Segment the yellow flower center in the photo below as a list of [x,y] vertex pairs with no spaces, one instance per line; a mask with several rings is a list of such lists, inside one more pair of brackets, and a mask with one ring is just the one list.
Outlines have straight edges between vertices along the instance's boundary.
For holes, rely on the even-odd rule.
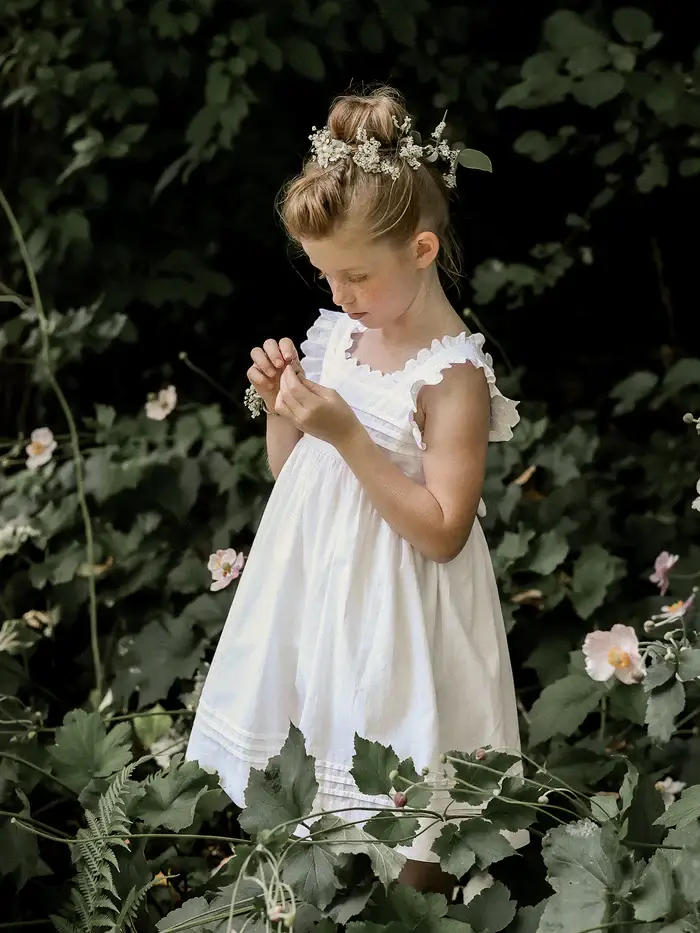
[[227,575],[231,572],[232,566],[230,563],[223,563],[221,566],[222,572],[225,574],[223,575]]
[[683,605],[683,601],[679,600],[665,608],[665,611],[669,613],[674,613],[680,610]]
[[29,444],[29,452],[30,456],[38,456],[44,452],[47,445],[35,441]]
[[626,652],[619,648],[615,647],[610,650],[608,656],[608,661],[611,666],[618,670],[627,668],[631,666],[631,659],[629,653]]

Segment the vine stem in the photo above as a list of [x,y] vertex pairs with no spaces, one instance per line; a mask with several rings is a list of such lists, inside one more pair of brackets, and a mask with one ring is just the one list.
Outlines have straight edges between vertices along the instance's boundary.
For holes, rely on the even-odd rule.
[[[93,529],[85,489],[82,456],[77,426],[69,405],[51,365],[48,325],[36,276],[25,240],[16,217],[2,190],[0,188],[0,205],[9,223],[18,246],[30,285],[36,312],[40,322],[41,354],[46,370],[47,377],[67,421],[76,473],[76,489],[84,526],[86,550],[86,561],[89,567],[95,566]],[[90,640],[94,672],[95,686],[98,699],[102,697],[103,674],[99,650],[96,589],[95,577],[91,575],[87,578],[89,598]]]
[[52,921],[47,918],[45,919],[39,919],[22,921],[0,922],[0,930],[43,925],[51,925]]
[[75,796],[75,791],[68,785],[63,782],[49,771],[32,762],[8,752],[0,751],[0,759],[5,759],[10,760],[34,770],[53,781],[67,791],[71,796]]

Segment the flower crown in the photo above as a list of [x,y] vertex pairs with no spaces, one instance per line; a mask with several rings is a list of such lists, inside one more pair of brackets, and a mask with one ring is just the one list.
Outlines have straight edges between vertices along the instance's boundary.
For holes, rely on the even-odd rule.
[[332,137],[328,126],[318,129],[314,126],[309,137],[312,147],[312,157],[323,169],[344,158],[351,157],[354,163],[366,172],[387,174],[394,179],[399,177],[400,163],[396,160],[403,160],[416,171],[423,162],[434,162],[441,158],[449,164],[449,170],[443,174],[446,186],[453,189],[456,185],[456,168],[458,164],[492,172],[491,162],[485,154],[476,150],[462,147],[452,148],[442,137],[446,124],[444,117],[430,135],[434,141],[423,144],[419,133],[411,129],[412,119],[408,114],[400,125],[395,116],[392,121],[401,134],[394,152],[389,156],[381,154],[381,141],[369,136],[363,126],[357,132],[358,145],[353,146],[342,140]]

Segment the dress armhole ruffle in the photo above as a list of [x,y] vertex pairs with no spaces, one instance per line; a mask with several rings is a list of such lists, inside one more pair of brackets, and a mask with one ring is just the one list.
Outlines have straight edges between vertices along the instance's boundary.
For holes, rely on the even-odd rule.
[[468,362],[483,370],[489,387],[491,406],[490,417],[491,421],[489,442],[509,441],[513,435],[512,429],[520,420],[517,408],[519,402],[505,397],[498,389],[490,355],[483,352],[484,337],[480,334],[467,335],[461,334],[455,337],[448,336],[442,339],[442,348],[425,360],[416,359],[411,369],[415,370],[415,378],[409,377],[410,406],[409,419],[414,439],[421,451],[427,449],[420,430],[415,421],[415,416],[418,406],[418,395],[424,385],[436,385],[442,381],[444,371],[457,364]]
[[309,329],[305,340],[300,345],[301,362],[305,377],[313,382],[320,382],[324,358],[330,335],[338,321],[345,316],[343,312],[338,312],[326,309],[320,309],[320,314]]

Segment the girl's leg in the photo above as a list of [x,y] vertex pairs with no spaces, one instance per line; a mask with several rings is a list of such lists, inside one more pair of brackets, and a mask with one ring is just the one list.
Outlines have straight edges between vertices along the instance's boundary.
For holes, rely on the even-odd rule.
[[399,883],[409,885],[422,892],[439,893],[444,894],[449,900],[457,883],[456,877],[448,874],[441,869],[439,863],[431,862],[424,862],[408,859],[398,879]]

